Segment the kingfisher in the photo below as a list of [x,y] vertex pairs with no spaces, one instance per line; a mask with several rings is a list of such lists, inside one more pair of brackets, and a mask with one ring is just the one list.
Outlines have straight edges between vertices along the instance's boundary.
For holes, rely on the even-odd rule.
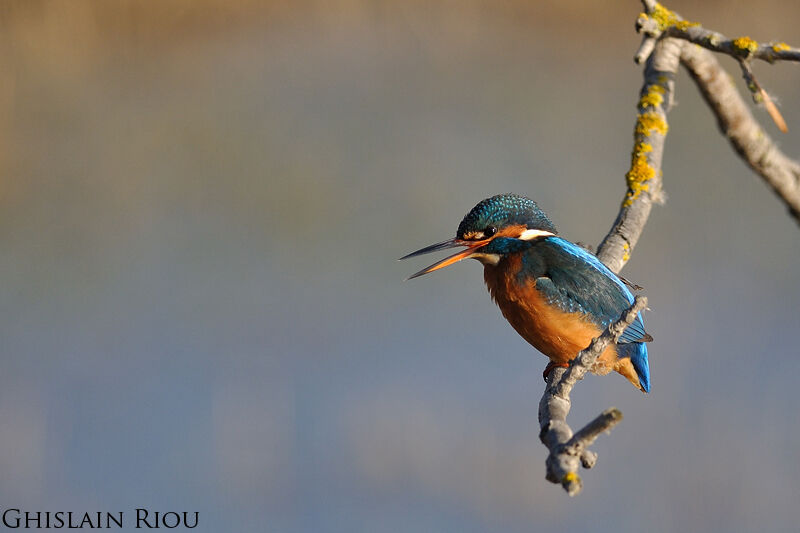
[[[592,253],[558,235],[554,224],[532,199],[514,194],[502,194],[481,201],[465,216],[459,225],[455,237],[426,247],[405,256],[401,260],[443,250],[460,247],[464,249],[413,274],[410,279],[430,273],[468,258],[476,259],[484,265],[484,280],[492,297],[511,326],[530,344],[551,359],[544,372],[545,379],[555,366],[567,367],[570,361],[633,304],[634,298],[625,281],[613,273]],[[615,370],[645,394],[650,391],[648,352],[645,343],[654,340],[645,331],[641,314],[626,328],[616,345],[610,345],[600,356],[591,371],[602,376]]]

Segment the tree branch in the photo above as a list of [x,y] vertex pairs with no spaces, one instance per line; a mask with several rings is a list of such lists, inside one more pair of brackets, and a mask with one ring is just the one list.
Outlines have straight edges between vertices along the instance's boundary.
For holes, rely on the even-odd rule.
[[[760,126],[717,60],[708,50],[729,55],[739,62],[748,88],[757,104],[762,102],[780,130],[786,131],[786,125],[768,94],[759,84],[752,70],[752,61],[757,59],[772,63],[779,60],[800,61],[800,49],[792,47],[783,42],[760,44],[748,37],[729,39],[720,33],[705,29],[698,23],[687,21],[678,14],[651,0],[642,0],[646,10],[637,18],[637,30],[645,36],[643,41],[675,39],[681,40],[680,62],[686,67],[712,111],[716,116],[721,132],[728,138],[734,149],[744,160],[767,184],[784,203],[794,220],[800,224],[800,163],[786,156]],[[637,61],[647,51],[643,45],[636,57]],[[707,50],[689,46],[685,43],[697,44]]]
[[644,38],[635,58],[636,62],[647,61],[639,104],[630,169],[626,175],[628,188],[615,222],[598,249],[597,255],[613,272],[619,272],[628,260],[642,232],[654,203],[662,203],[662,174],[661,165],[665,137],[668,129],[666,115],[672,104],[675,78],[680,63],[685,66],[717,118],[719,126],[736,151],[782,200],[795,220],[800,224],[800,163],[784,155],[760,126],[716,59],[710,52],[688,44],[698,44],[710,50],[730,55],[739,61],[749,88],[756,101],[762,101],[779,128],[785,131],[786,126],[775,105],[755,78],[750,63],[754,58],[767,61],[786,60],[800,61],[800,50],[781,43],[759,44],[748,37],[731,39],[686,20],[653,0],[642,0],[646,11],[638,16],[636,27]]
[[587,448],[602,432],[609,431],[622,419],[622,413],[616,408],[608,409],[580,430],[574,434],[566,421],[571,405],[570,394],[574,386],[593,366],[602,352],[612,343],[616,343],[623,332],[635,319],[638,313],[647,306],[646,297],[637,297],[631,307],[625,312],[585,349],[581,351],[566,369],[556,367],[549,373],[546,389],[539,406],[540,440],[550,451],[546,464],[548,481],[562,485],[569,495],[573,496],[582,489],[582,481],[577,472],[580,465],[590,469],[595,463],[597,456]]
[[791,46],[784,42],[759,43],[747,36],[743,36],[731,39],[718,32],[704,28],[699,23],[686,20],[659,4],[653,11],[647,11],[641,14],[637,20],[637,29],[641,32],[656,39],[663,36],[678,38],[698,45],[711,51],[728,55],[736,59],[756,59],[773,63],[777,61],[800,61],[800,49]]
[[644,82],[640,93],[637,118],[634,130],[634,142],[630,168],[626,176],[627,190],[617,217],[610,231],[599,246],[597,254],[598,258],[617,274],[629,259],[631,251],[635,246],[649,217],[653,203],[663,203],[661,167],[666,136],[668,131],[667,114],[673,104],[674,82],[679,66],[682,47],[680,41],[668,38],[659,40],[653,46],[653,51],[648,57],[644,73]]
[[[666,116],[673,103],[674,82],[680,63],[685,66],[717,119],[720,129],[747,164],[762,177],[789,209],[790,215],[800,224],[800,164],[783,154],[755,120],[750,110],[716,59],[708,50],[729,55],[737,59],[755,102],[763,101],[779,128],[785,131],[785,124],[779,112],[753,74],[751,61],[757,59],[773,62],[779,60],[800,61],[800,50],[782,43],[758,44],[747,36],[731,40],[720,34],[683,19],[654,0],[642,0],[645,10],[637,20],[637,31],[643,34],[643,40],[635,56],[636,63],[646,62],[643,85],[640,94],[630,169],[626,175],[627,190],[614,224],[598,248],[597,257],[616,274],[625,265],[642,232],[654,203],[663,203],[661,163],[668,126]],[[567,369],[555,367],[549,374],[546,389],[539,405],[540,439],[550,452],[546,462],[548,480],[562,485],[570,496],[577,494],[582,488],[578,467],[592,468],[598,456],[588,448],[601,433],[614,427],[623,417],[617,408],[609,408],[574,435],[566,420],[571,406],[570,393],[575,384],[590,370],[602,351],[621,334],[647,304],[646,297],[637,297],[632,307],[576,357]]]
[[783,202],[796,222],[800,223],[800,163],[786,156],[769,136],[761,127],[719,63],[713,55],[705,50],[686,45],[681,55],[681,60],[717,119],[720,130],[728,139],[734,149],[744,160],[768,185]]

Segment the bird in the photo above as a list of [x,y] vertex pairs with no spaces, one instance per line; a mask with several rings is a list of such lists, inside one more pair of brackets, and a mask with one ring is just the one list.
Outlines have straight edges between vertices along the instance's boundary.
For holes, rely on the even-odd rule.
[[[411,275],[411,279],[439,270],[467,258],[476,259],[484,265],[484,280],[491,296],[510,325],[530,344],[551,360],[544,372],[545,380],[554,367],[565,367],[628,308],[633,304],[634,298],[624,279],[616,275],[594,255],[580,246],[559,236],[554,224],[532,199],[516,194],[501,194],[483,200],[467,213],[459,225],[455,237],[423,248],[399,259],[403,260],[426,254],[459,247],[466,248]],[[654,340],[645,330],[640,312],[615,343],[604,350],[591,370],[594,374],[605,375],[615,370],[643,392],[650,392],[650,374],[646,342]]]

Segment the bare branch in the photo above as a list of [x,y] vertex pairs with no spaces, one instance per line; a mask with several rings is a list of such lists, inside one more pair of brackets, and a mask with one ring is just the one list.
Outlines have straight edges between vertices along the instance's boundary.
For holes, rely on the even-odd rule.
[[637,31],[650,38],[673,37],[696,44],[711,51],[728,55],[736,59],[757,59],[772,63],[776,61],[800,61],[800,49],[791,46],[784,42],[759,43],[747,36],[742,36],[731,39],[718,32],[704,28],[697,22],[693,22],[683,18],[677,13],[651,0],[642,0],[646,11],[639,15],[636,25]]
[[636,62],[647,61],[639,104],[631,166],[626,176],[628,188],[613,226],[598,248],[597,256],[614,272],[619,272],[629,258],[648,219],[653,202],[662,202],[662,162],[665,135],[668,129],[666,115],[672,104],[675,77],[680,63],[686,66],[718,120],[721,130],[750,167],[760,175],[786,205],[792,217],[800,223],[800,164],[784,155],[758,124],[713,55],[688,43],[698,44],[708,49],[730,55],[739,61],[750,89],[755,99],[762,102],[780,130],[786,131],[786,124],[768,94],[757,82],[750,65],[751,60],[758,59],[772,62],[778,60],[800,60],[800,50],[782,43],[758,44],[747,36],[731,40],[720,34],[703,28],[697,23],[686,21],[676,13],[651,0],[642,0],[646,11],[637,18],[636,28],[643,36],[643,41],[635,57]]
[[[779,128],[785,129],[785,124],[776,107],[754,76],[751,66],[752,59],[800,61],[800,51],[783,43],[760,45],[747,37],[730,40],[697,24],[686,21],[654,0],[642,0],[646,11],[637,18],[636,30],[643,34],[643,40],[635,56],[636,63],[647,61],[638,108],[630,170],[626,173],[627,190],[615,222],[598,249],[597,255],[613,272],[619,272],[627,261],[642,232],[654,203],[662,202],[662,158],[668,126],[666,116],[672,105],[675,79],[680,63],[686,67],[718,121],[719,127],[741,157],[760,175],[787,206],[791,214],[800,224],[800,164],[784,155],[759,125],[726,73],[709,50],[730,55],[740,63],[748,86],[757,101],[763,101]],[[637,296],[632,307],[576,357],[567,369],[555,367],[549,374],[546,389],[539,406],[540,439],[550,452],[546,463],[548,480],[562,485],[569,495],[576,495],[582,488],[578,467],[592,468],[598,456],[588,448],[601,433],[614,427],[622,418],[622,412],[611,407],[575,434],[565,421],[571,407],[570,393],[575,384],[592,368],[600,353],[624,331],[647,304],[646,298]]]
[[737,59],[757,59],[772,63],[776,61],[800,61],[800,49],[792,47],[783,42],[759,43],[747,36],[730,39],[720,33],[706,29],[695,23],[691,23],[687,26],[680,24],[669,27],[664,31],[665,35],[682,39],[696,44],[713,52],[725,54]]
[[547,468],[547,479],[554,483],[560,483],[570,496],[577,494],[582,488],[582,481],[577,472],[580,466],[590,468],[596,463],[597,455],[587,449],[601,433],[612,429],[622,418],[622,413],[616,408],[609,408],[583,428],[574,434],[566,421],[571,405],[570,394],[573,387],[592,367],[601,353],[612,343],[616,343],[623,332],[635,319],[638,313],[647,306],[646,297],[637,297],[631,307],[623,313],[619,319],[611,325],[572,361],[567,369],[554,368],[549,375],[546,389],[539,406],[540,440],[550,451],[546,464]]
[[640,64],[646,60],[651,55],[654,50],[657,40],[656,38],[648,35],[645,35],[639,48],[634,58],[635,63]]
[[743,59],[739,62],[747,88],[750,90],[754,103],[763,103],[770,116],[778,128],[784,133],[788,133],[788,128],[783,117],[770,97],[757,80],[753,71],[749,60]]
[[667,114],[673,103],[674,83],[680,62],[681,42],[674,39],[660,39],[655,46],[653,53],[649,55],[644,72],[644,83],[641,90],[636,123],[634,130],[634,145],[631,157],[631,166],[626,176],[627,190],[617,217],[610,231],[599,246],[597,257],[614,272],[619,272],[628,260],[631,252],[637,242],[648,219],[653,203],[662,203],[662,174],[661,167],[665,140],[668,129]]
[[746,104],[713,54],[693,46],[685,46],[681,54],[681,62],[687,69],[717,119],[720,130],[728,139],[735,150],[756,173],[760,175],[784,203],[795,220],[800,224],[800,163],[786,156],[757,122]]
[[759,59],[772,63],[779,60],[800,61],[800,49],[794,48],[783,42],[760,44],[748,36],[729,39],[720,33],[703,28],[699,23],[686,20],[676,13],[657,3],[642,0],[646,11],[640,14],[636,23],[637,31],[645,35],[643,43],[634,59],[638,64],[653,51],[652,45],[648,44],[651,40],[667,37],[673,37],[696,44],[714,52],[726,54],[740,62],[748,88],[752,94],[756,103],[763,103],[774,122],[782,132],[786,133],[788,129],[784,120],[771,98],[756,80],[750,64],[752,60]]

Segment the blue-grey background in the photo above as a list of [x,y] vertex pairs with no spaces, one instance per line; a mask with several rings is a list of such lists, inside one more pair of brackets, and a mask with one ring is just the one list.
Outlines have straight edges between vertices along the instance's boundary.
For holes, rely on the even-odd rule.
[[[645,397],[618,376],[591,377],[577,387],[571,421],[576,427],[613,404],[625,413],[625,422],[595,445],[601,459],[575,500],[544,480],[545,450],[537,439],[536,411],[545,360],[514,333],[490,301],[475,261],[405,284],[403,278],[427,264],[427,259],[398,263],[396,257],[452,235],[463,214],[485,196],[508,191],[530,195],[549,213],[565,237],[596,245],[611,225],[624,192],[641,72],[631,59],[640,41],[633,30],[639,2],[432,1],[230,2],[210,0],[149,2],[53,1],[8,1],[0,18],[0,274],[0,344],[0,503],[28,510],[124,511],[129,527],[132,509],[200,511],[200,530],[293,532],[650,531],[796,531],[800,515],[800,422],[798,418],[800,231],[773,195],[733,154],[685,73],[679,79],[663,164],[667,204],[656,209],[623,275],[647,288],[653,392]],[[800,43],[795,1],[673,3],[685,16],[725,33]],[[755,113],[790,155],[800,157],[800,73],[795,65],[754,65],[760,80],[778,98],[791,132],[781,136],[761,109]],[[735,63],[723,57],[735,83],[743,87]]]

